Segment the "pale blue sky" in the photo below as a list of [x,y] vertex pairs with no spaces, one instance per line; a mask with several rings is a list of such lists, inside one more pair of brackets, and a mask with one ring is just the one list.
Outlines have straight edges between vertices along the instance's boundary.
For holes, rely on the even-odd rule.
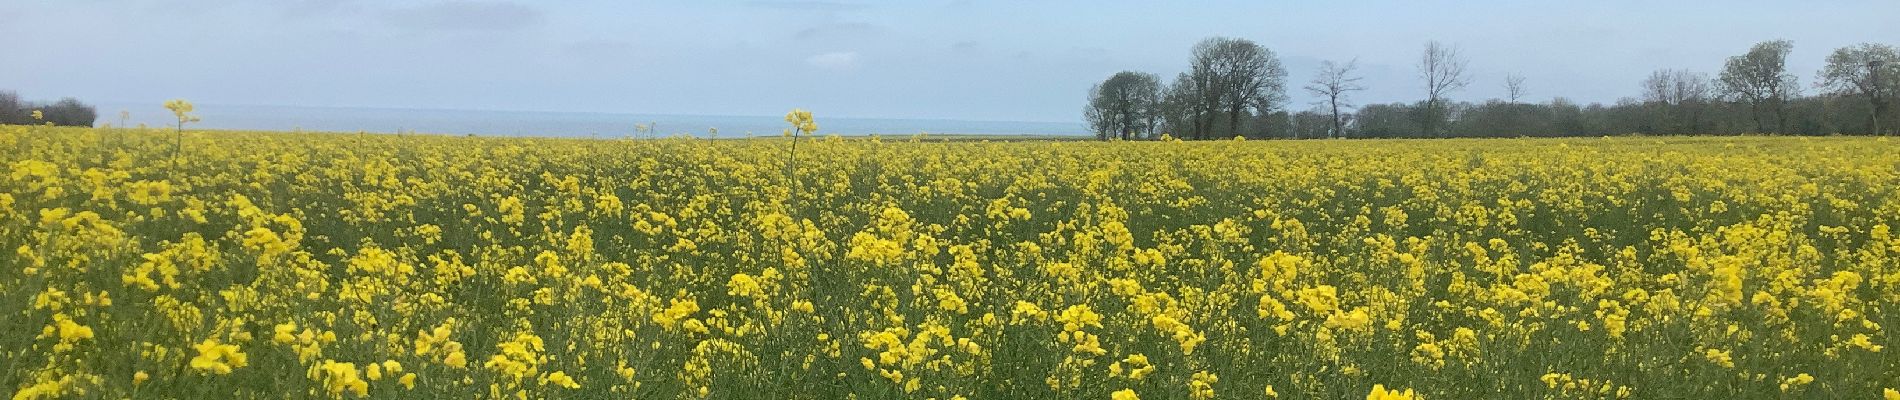
[[1119,70],[1141,70],[1169,77],[1185,68],[1190,46],[1206,36],[1230,36],[1256,40],[1279,54],[1288,67],[1293,110],[1312,107],[1302,86],[1321,60],[1359,59],[1370,90],[1358,94],[1358,103],[1412,101],[1423,95],[1413,65],[1425,40],[1457,44],[1469,59],[1473,85],[1453,97],[1474,102],[1501,96],[1506,73],[1524,75],[1533,100],[1561,96],[1584,102],[1608,102],[1637,94],[1639,81],[1658,68],[1685,68],[1709,73],[1756,41],[1782,38],[1796,43],[1789,65],[1807,84],[1832,48],[1863,42],[1900,43],[1900,2],[1890,0],[1832,1],[1375,1],[1355,2],[907,1],[872,2],[784,1],[655,1],[85,0],[0,0],[0,35],[7,43],[0,56],[0,86],[33,100],[72,96],[96,102],[153,103],[180,96],[200,103],[515,110],[565,110],[662,114],[775,115],[796,106],[832,116],[1076,122],[1088,86]]

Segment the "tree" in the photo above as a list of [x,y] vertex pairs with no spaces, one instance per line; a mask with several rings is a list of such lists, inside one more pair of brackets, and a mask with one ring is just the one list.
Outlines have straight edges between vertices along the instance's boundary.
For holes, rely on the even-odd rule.
[[69,97],[51,104],[23,101],[16,93],[9,91],[0,91],[0,124],[15,124],[28,125],[49,124],[59,126],[92,126],[97,117],[95,109],[91,106]]
[[34,124],[29,114],[30,104],[24,103],[15,92],[9,91],[0,91],[0,124],[16,124],[21,125]]
[[1462,89],[1470,82],[1466,74],[1466,61],[1455,47],[1448,47],[1436,41],[1429,41],[1426,46],[1417,67],[1426,84],[1428,95],[1421,117],[1421,125],[1426,134],[1438,135],[1449,114],[1445,101],[1445,96],[1454,91]]
[[1085,109],[1085,117],[1099,139],[1105,140],[1119,138],[1124,140],[1151,137],[1160,120],[1162,96],[1162,91],[1159,78],[1152,74],[1130,71],[1125,71],[1113,75],[1103,82],[1092,87],[1089,96],[1089,101]]
[[92,127],[97,118],[97,113],[93,107],[80,102],[76,99],[68,97],[44,108],[45,121],[60,126],[77,126]]
[[1788,98],[1798,94],[1799,86],[1794,75],[1787,72],[1785,63],[1787,55],[1792,51],[1792,43],[1783,39],[1755,44],[1746,54],[1729,58],[1719,78],[1723,92],[1732,98],[1748,104],[1757,132],[1768,132],[1766,122],[1761,115],[1771,111],[1775,116],[1776,132],[1785,132],[1787,127],[1786,106]]
[[1352,107],[1347,97],[1350,92],[1366,90],[1358,82],[1363,78],[1352,75],[1356,67],[1356,59],[1341,66],[1330,61],[1322,61],[1320,73],[1304,89],[1322,99],[1316,103],[1330,110],[1330,124],[1326,134],[1330,138],[1344,136],[1344,121],[1340,109]]
[[[1504,79],[1504,88],[1506,92],[1506,101],[1501,103],[1494,101],[1474,107],[1470,111],[1483,120],[1483,125],[1494,127],[1492,131],[1484,131],[1484,134],[1494,136],[1525,136],[1531,134],[1524,131],[1525,127],[1522,121],[1529,107],[1518,102],[1528,94],[1524,76],[1509,73]],[[1461,125],[1464,118],[1472,118],[1473,115],[1468,114],[1461,117]]]
[[1400,103],[1391,104],[1371,104],[1361,107],[1354,118],[1355,133],[1362,137],[1402,137],[1416,135],[1419,131],[1414,116],[1418,107]]
[[1323,135],[1330,137],[1341,134],[1338,130],[1340,126],[1335,123],[1340,117],[1336,115],[1329,115],[1323,110],[1308,110],[1295,113],[1278,112],[1274,114],[1281,114],[1286,115],[1287,125],[1285,129],[1293,138],[1316,137]]
[[1199,120],[1200,114],[1200,96],[1188,73],[1179,73],[1173,81],[1163,88],[1162,99],[1159,110],[1161,120],[1159,129],[1162,133],[1171,135],[1178,138],[1184,135],[1192,135]]
[[1520,99],[1526,94],[1525,79],[1522,75],[1511,74],[1506,76],[1505,83],[1505,87],[1507,94],[1507,99],[1509,104],[1517,104]]
[[1711,92],[1706,75],[1685,70],[1664,69],[1653,72],[1643,83],[1643,101],[1671,105],[1679,105],[1687,102],[1705,100]]
[[1882,118],[1889,115],[1892,102],[1900,92],[1900,51],[1889,45],[1864,43],[1858,45],[1836,49],[1827,59],[1827,64],[1818,74],[1818,86],[1835,94],[1846,96],[1861,96],[1866,98],[1871,108],[1869,115],[1870,133],[1878,135],[1885,134]]
[[1191,136],[1196,139],[1212,139],[1217,114],[1225,113],[1229,137],[1240,133],[1242,118],[1248,112],[1264,113],[1275,109],[1285,98],[1285,71],[1277,57],[1269,50],[1249,40],[1220,37],[1214,37],[1202,41],[1194,47],[1190,70],[1186,76],[1194,98],[1199,104],[1190,109],[1194,121]]
[[1653,72],[1642,84],[1642,99],[1640,106],[1648,110],[1651,132],[1656,133],[1706,133],[1702,121],[1703,109],[1713,92],[1706,75],[1686,70],[1664,69]]

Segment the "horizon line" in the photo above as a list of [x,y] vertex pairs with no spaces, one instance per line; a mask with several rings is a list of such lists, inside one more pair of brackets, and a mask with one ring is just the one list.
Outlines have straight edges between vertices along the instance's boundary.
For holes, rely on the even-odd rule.
[[[774,115],[761,115],[694,113],[644,113],[582,110],[564,110],[560,111],[523,109],[511,110],[476,108],[452,108],[417,106],[357,106],[225,103],[212,102],[208,103],[194,103],[199,106],[256,107],[304,108],[311,109],[380,110],[415,111],[488,112],[497,113],[577,114],[592,115],[637,116],[692,117],[713,117],[778,118]],[[1065,124],[1086,125],[1081,121],[1019,120],[997,119],[973,119],[918,117],[872,117],[847,115],[829,116],[821,116],[821,118],[834,118],[858,120],[978,122],[1057,124]],[[96,105],[122,105],[143,104],[146,102],[126,101],[99,101]],[[153,108],[162,108],[159,104],[154,103]],[[637,123],[642,121],[629,121]]]

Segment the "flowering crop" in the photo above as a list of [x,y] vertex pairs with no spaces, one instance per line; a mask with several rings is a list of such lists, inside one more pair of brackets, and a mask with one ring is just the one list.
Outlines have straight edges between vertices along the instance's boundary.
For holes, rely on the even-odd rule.
[[1900,375],[1889,328],[1900,322],[1900,237],[1900,148],[1880,138],[1642,138],[1535,140],[926,143],[820,137],[788,154],[785,140],[602,140],[184,131],[189,146],[173,159],[174,132],[0,126],[0,393],[16,398],[720,398],[1080,398],[1084,399],[1341,398],[1894,398]]

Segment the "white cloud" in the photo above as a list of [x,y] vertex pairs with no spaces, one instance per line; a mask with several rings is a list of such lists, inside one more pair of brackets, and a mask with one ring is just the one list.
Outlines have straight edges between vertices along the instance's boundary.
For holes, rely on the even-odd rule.
[[856,69],[860,64],[860,57],[858,53],[854,52],[831,52],[817,55],[806,58],[805,61],[808,65],[821,69],[842,71]]
[[521,29],[540,23],[544,17],[539,9],[524,5],[510,2],[459,1],[432,4],[409,8],[394,10],[388,14],[389,21],[400,26],[428,29],[484,31],[505,31]]

